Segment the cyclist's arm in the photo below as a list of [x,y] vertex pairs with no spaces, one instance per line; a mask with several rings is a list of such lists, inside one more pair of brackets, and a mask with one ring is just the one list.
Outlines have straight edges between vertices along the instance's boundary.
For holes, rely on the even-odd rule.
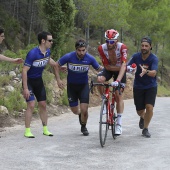
[[120,82],[123,77],[126,71],[126,67],[127,63],[126,65],[127,59],[127,49],[126,45],[123,44],[121,47],[121,58],[122,64],[120,68],[119,74],[117,78],[118,82],[119,80]]
[[126,69],[126,64],[127,63],[123,62],[120,69],[119,74],[117,78],[118,82],[119,80],[120,82],[123,77],[125,73]]

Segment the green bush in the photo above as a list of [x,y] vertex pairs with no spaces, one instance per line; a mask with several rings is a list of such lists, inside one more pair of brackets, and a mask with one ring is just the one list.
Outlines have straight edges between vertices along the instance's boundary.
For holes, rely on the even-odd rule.
[[10,77],[5,75],[6,76],[1,76],[0,74],[0,87],[2,87],[9,84],[10,82]]
[[18,90],[14,90],[16,91],[11,92],[6,96],[4,100],[5,100],[4,106],[7,107],[7,108],[9,111],[11,113],[15,111],[22,111],[22,109],[26,109],[26,103],[22,95],[21,96],[21,92]]

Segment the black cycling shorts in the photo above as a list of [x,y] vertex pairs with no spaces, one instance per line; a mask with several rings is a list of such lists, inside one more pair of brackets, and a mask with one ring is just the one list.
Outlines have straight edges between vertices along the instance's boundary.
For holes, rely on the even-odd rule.
[[137,89],[133,88],[133,91],[134,103],[136,107],[137,112],[138,111],[143,110],[146,108],[146,104],[149,104],[153,105],[154,108],[157,92],[157,87],[151,87],[153,88],[145,89]]
[[80,103],[85,103],[89,104],[89,84],[87,83],[85,84],[67,84],[67,94],[70,107],[73,107],[78,106],[78,101],[79,99]]
[[[108,81],[113,77],[115,82],[119,74],[119,71],[109,71],[104,68],[103,70],[99,72],[97,76],[103,76],[107,79],[105,80]],[[126,71],[121,81],[121,83],[127,84],[126,83]]]
[[41,101],[46,101],[46,92],[42,78],[42,77],[39,78],[33,78],[35,79],[28,78],[27,82],[29,91],[30,91],[30,96],[28,100],[26,100],[27,102],[30,101],[35,100],[35,96],[38,102]]

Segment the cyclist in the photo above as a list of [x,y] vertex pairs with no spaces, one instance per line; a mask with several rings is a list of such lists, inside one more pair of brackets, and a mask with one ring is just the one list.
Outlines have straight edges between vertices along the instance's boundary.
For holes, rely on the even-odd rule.
[[[86,126],[88,117],[88,113],[89,95],[88,73],[91,64],[95,70],[102,70],[102,66],[100,66],[97,62],[94,57],[87,53],[87,46],[86,42],[82,39],[79,40],[75,42],[75,51],[66,54],[60,58],[57,62],[57,64],[59,68],[65,64],[67,64],[68,73],[67,78],[67,94],[70,107],[71,110],[74,114],[79,115],[79,120],[81,127],[81,131],[85,137],[86,136],[90,134],[89,133]],[[80,107],[79,109],[78,103],[80,100]]]
[[157,91],[157,80],[156,76],[158,68],[158,60],[157,56],[152,53],[151,52],[152,48],[151,44],[152,42],[150,38],[151,37],[146,36],[141,39],[141,52],[135,53],[131,58],[128,63],[129,66],[133,63],[137,64],[137,69],[135,75],[134,83],[133,87],[134,103],[135,104],[137,113],[140,117],[139,125],[140,129],[144,129],[142,131],[143,136],[147,137],[151,137],[151,135],[148,130],[148,127],[153,115],[153,109],[155,102]]
[[[53,134],[52,133],[48,131],[47,125],[47,121],[46,100],[46,93],[44,85],[42,78],[42,74],[44,69],[47,64],[49,64],[52,66],[56,66],[56,62],[51,58],[50,57],[51,52],[50,51],[53,41],[51,33],[43,31],[38,34],[38,36],[39,46],[34,48],[28,52],[24,65],[22,72],[23,90],[23,95],[27,102],[27,107],[25,115],[25,131],[24,136],[30,138],[34,138],[34,135],[31,133],[30,126],[32,114],[35,106],[35,96],[39,104],[38,105],[39,109],[40,117],[42,121],[43,129],[43,134],[47,136],[53,136]],[[59,87],[62,88],[62,84],[60,81],[59,77],[57,77],[58,73],[55,73],[55,74],[57,81]],[[58,71],[56,67],[55,71]]]
[[[5,61],[12,62],[18,64],[23,63],[23,59],[19,58],[14,59],[12,58],[7,57],[1,54],[0,55],[0,60]],[[4,31],[4,29],[3,28],[0,28],[0,45],[2,43],[5,38]]]
[[[120,83],[122,88],[122,93],[125,86],[126,80],[126,70],[127,50],[127,46],[124,44],[118,41],[119,35],[118,31],[114,30],[115,29],[110,29],[105,32],[105,38],[106,42],[98,47],[98,51],[100,55],[104,68],[98,75],[97,81],[100,83],[104,83],[104,82],[109,80],[113,77],[114,78],[114,82],[112,82],[113,87],[114,86],[118,86],[119,82]],[[120,93],[116,89],[116,96],[117,122],[115,133],[117,135],[121,135],[122,133],[122,114],[124,110],[124,108],[123,95],[118,94]],[[99,92],[103,97],[104,91],[103,87],[99,86],[98,87]]]

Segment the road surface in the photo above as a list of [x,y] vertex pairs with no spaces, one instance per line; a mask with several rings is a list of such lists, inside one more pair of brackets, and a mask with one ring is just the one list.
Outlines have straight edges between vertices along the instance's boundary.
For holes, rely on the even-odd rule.
[[11,128],[7,128],[6,132],[1,133],[0,144],[0,170],[102,170],[104,169],[111,170],[165,170],[170,169],[170,98],[157,98],[152,121],[150,127],[151,138],[146,138],[141,135],[141,131],[138,126],[139,118],[137,115],[133,104],[133,100],[125,100],[125,113],[123,116],[123,134],[114,141],[111,135],[111,131],[109,131],[105,147],[101,148],[99,141],[98,128],[99,130],[99,111],[100,107],[89,108],[89,121],[87,127],[91,135],[87,136],[83,136],[80,131],[80,126],[78,122],[78,116],[73,115],[71,112],[63,114],[60,116],[53,117],[49,119],[49,130],[55,135],[52,137],[42,136],[42,128],[40,120],[32,122],[32,132],[36,138],[32,139],[25,138],[23,135],[24,131],[24,126],[19,125]]

